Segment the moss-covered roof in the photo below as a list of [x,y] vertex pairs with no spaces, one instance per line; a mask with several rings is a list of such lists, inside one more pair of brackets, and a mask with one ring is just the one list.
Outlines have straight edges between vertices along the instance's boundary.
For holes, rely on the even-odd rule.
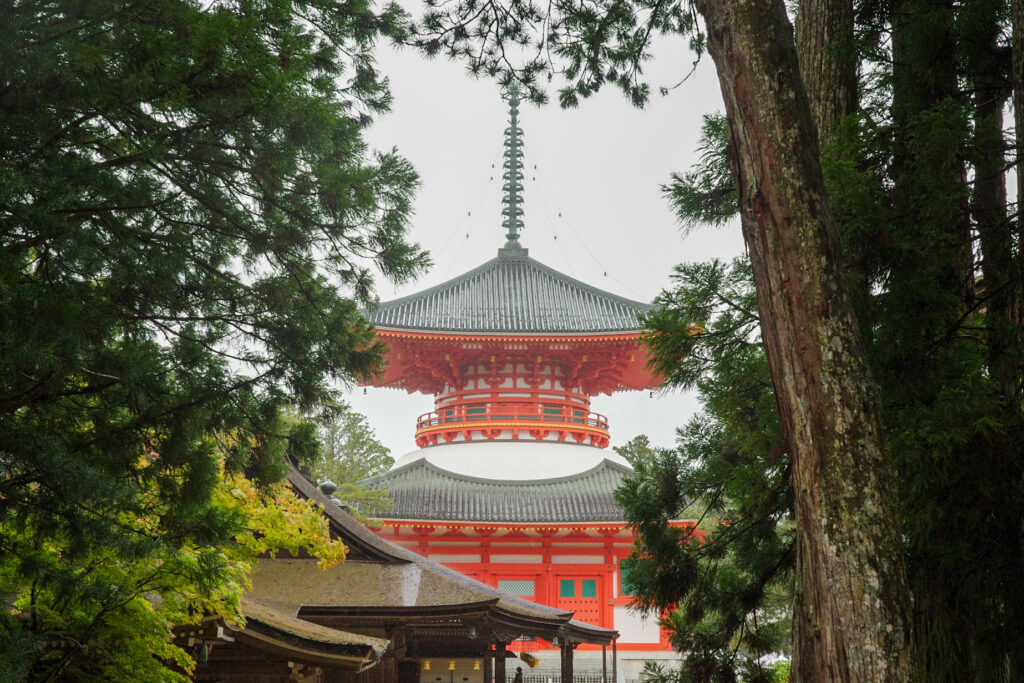
[[320,569],[315,559],[260,559],[254,570],[250,598],[275,611],[296,617],[304,607],[328,608],[335,606],[349,614],[365,613],[368,617],[391,611],[397,616],[418,611],[440,614],[447,609],[455,614],[468,608],[483,610],[509,628],[569,628],[577,639],[587,642],[607,642],[618,634],[614,631],[571,621],[572,612],[546,606],[508,595],[375,535],[328,498],[297,470],[291,469],[287,478],[298,493],[319,503],[335,531],[346,544],[359,546],[363,560],[353,559],[326,569]]
[[350,653],[367,652],[378,657],[388,648],[389,641],[364,635],[326,627],[292,616],[293,610],[268,604],[249,594],[242,598],[241,608],[247,622],[243,628],[247,631],[273,635],[299,646],[329,652]]

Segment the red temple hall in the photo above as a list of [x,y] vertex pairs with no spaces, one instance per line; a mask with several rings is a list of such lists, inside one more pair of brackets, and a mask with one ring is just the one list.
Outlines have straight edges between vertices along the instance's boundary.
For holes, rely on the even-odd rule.
[[[640,615],[628,609],[628,557],[633,539],[612,493],[631,472],[628,462],[609,449],[609,418],[590,409],[592,396],[657,388],[661,379],[647,368],[640,318],[651,306],[611,294],[569,277],[531,258],[519,240],[522,227],[522,131],[518,124],[518,95],[509,92],[510,124],[505,132],[503,222],[507,240],[494,259],[431,289],[382,304],[368,315],[388,349],[388,367],[372,384],[434,396],[433,410],[415,419],[416,450],[399,459],[393,470],[366,481],[367,486],[387,489],[395,507],[375,532],[383,537],[511,595],[572,612],[579,621],[618,631],[618,674],[621,680],[637,678],[644,660],[674,658],[654,615]],[[540,639],[514,641],[509,647],[542,674],[548,670],[557,681],[558,647]],[[600,646],[581,644],[576,651],[576,672],[601,671]],[[434,682],[443,663],[446,683],[448,662],[421,662],[421,681]],[[473,668],[460,665],[469,674],[461,680],[475,680]]]

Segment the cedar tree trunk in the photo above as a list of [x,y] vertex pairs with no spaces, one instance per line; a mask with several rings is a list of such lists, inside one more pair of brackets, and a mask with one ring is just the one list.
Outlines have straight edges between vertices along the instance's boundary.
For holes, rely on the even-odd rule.
[[753,266],[763,336],[781,420],[792,458],[798,552],[794,617],[794,672],[798,681],[820,683],[833,681],[897,683],[910,680],[912,667],[908,651],[908,596],[899,530],[892,469],[886,453],[875,386],[871,379],[840,263],[834,225],[821,173],[810,110],[799,75],[792,31],[781,0],[701,0],[696,5],[706,21],[709,51],[717,67],[729,122],[733,172],[740,197],[743,231]]
[[805,86],[820,149],[825,149],[833,141],[837,122],[857,109],[857,62],[854,41],[854,13],[852,0],[800,0],[795,21],[795,38],[801,78]]
[[970,77],[974,85],[974,151],[975,185],[971,209],[982,249],[982,265],[987,326],[989,330],[989,371],[1004,400],[1012,407],[1018,392],[1020,357],[1017,320],[1015,314],[1019,284],[1013,276],[1013,230],[1006,214],[1006,189],[1004,177],[1005,143],[1003,132],[1003,107],[1009,94],[999,48],[1001,36],[1000,16],[1001,4],[998,0],[975,0],[971,25],[976,29],[968,34],[970,52],[967,60]]

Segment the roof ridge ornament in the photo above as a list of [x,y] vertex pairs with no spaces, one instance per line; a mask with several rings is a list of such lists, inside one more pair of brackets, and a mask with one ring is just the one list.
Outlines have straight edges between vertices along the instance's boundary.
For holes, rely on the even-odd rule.
[[510,118],[509,125],[504,132],[504,146],[502,215],[505,216],[501,226],[507,229],[506,237],[508,241],[499,253],[510,256],[517,255],[522,248],[519,244],[519,231],[523,229],[523,215],[522,202],[523,182],[521,154],[523,131],[518,125],[518,116],[520,100],[518,84],[513,81],[508,87],[506,97],[509,103]]

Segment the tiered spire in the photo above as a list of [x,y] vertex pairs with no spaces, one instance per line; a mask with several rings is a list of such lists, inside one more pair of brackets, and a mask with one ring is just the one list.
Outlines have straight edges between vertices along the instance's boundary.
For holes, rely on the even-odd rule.
[[518,233],[523,228],[521,198],[523,176],[522,175],[523,164],[520,159],[523,131],[518,126],[518,106],[520,102],[518,86],[513,82],[508,89],[508,99],[510,107],[510,126],[505,129],[503,176],[503,207],[502,214],[505,218],[501,225],[507,229],[508,246],[518,246]]

